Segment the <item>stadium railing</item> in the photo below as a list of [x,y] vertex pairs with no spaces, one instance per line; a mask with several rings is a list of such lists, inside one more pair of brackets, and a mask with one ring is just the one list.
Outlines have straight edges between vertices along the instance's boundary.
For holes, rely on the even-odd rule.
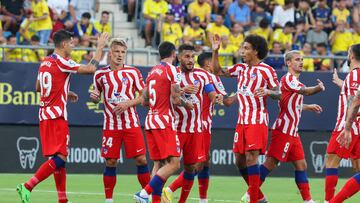
[[[142,48],[134,48],[134,42],[133,38],[129,37],[128,38],[124,38],[127,42],[131,41],[131,46],[129,47],[132,47],[127,50],[127,58],[126,63],[131,64],[138,65],[135,59],[135,55],[140,54],[146,54],[145,61],[146,65],[155,65],[158,61],[158,52],[156,49]],[[25,49],[38,49],[53,50],[55,46],[42,46],[22,45],[0,45],[0,49],[2,53],[2,60],[5,61],[5,49],[12,49],[17,48],[22,50]],[[310,55],[308,56],[304,56],[304,58],[323,59],[329,59],[333,62],[335,60],[345,60],[348,58],[345,56],[338,56],[332,55],[322,56],[314,55]],[[95,48],[75,47],[74,50],[80,50],[93,51],[97,50]],[[283,55],[279,54],[269,54],[268,57],[283,57]],[[221,56],[234,56],[231,54],[218,54]],[[227,65],[229,61],[228,61],[230,57],[226,57],[226,63]],[[110,49],[106,48],[103,50],[106,52]]]

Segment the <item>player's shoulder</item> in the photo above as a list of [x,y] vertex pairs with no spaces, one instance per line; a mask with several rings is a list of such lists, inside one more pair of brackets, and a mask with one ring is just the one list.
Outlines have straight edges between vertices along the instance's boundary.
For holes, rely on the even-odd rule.
[[109,65],[107,66],[103,66],[105,67],[99,68],[99,69],[95,71],[94,75],[102,75],[106,73],[111,71],[111,69]]
[[140,73],[140,70],[134,66],[126,65],[124,65],[122,69],[118,70],[121,71],[123,71],[133,73]]

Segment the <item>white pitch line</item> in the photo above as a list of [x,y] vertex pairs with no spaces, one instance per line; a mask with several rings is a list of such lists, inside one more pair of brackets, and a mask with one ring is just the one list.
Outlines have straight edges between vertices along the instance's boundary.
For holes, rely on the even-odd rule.
[[[103,196],[104,194],[105,193],[91,192],[75,192],[67,191],[67,194],[80,195],[88,195],[99,196]],[[219,202],[220,202],[239,203],[240,201],[229,200],[213,199],[208,199],[208,201]],[[57,193],[57,191],[49,190],[36,190],[36,193]],[[0,191],[10,192],[14,192],[17,190],[14,188],[0,188]],[[123,193],[114,193],[115,196],[120,196],[133,197],[133,194]],[[199,198],[193,198],[189,197],[188,199],[190,200],[199,201]]]

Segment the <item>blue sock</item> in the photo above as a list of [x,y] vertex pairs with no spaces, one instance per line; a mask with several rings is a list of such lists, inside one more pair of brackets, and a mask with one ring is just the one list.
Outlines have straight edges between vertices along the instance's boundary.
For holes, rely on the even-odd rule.
[[264,182],[267,176],[268,176],[271,171],[263,165],[261,165],[260,168],[260,179],[263,183]]
[[108,167],[108,165],[105,169],[104,173],[102,174],[105,176],[116,176],[116,167]]
[[56,166],[56,169],[58,169],[62,167],[65,167],[65,161],[59,157],[55,155],[56,156],[54,156],[51,158],[54,162]]
[[260,169],[258,164],[257,164],[250,166],[246,169],[248,169],[247,173],[248,171],[248,176],[255,175],[259,175],[260,173]]
[[210,174],[209,173],[209,167],[204,167],[202,171],[201,171],[196,175],[198,175],[198,179],[209,179]]
[[153,190],[152,194],[154,195],[161,196],[162,194],[162,190],[164,183],[163,179],[160,176],[156,175],[151,179],[151,180],[149,184]]
[[333,176],[338,176],[338,168],[326,168],[326,176],[330,176],[335,175]]
[[360,183],[360,172],[355,175],[353,177],[358,183],[359,185]]
[[308,179],[307,176],[306,171],[295,171],[295,182],[298,183],[308,183]]
[[146,165],[138,165],[137,168],[137,174],[142,174],[150,172],[149,171],[148,166]]
[[195,173],[189,173],[185,171],[184,171],[183,175],[184,179],[189,180],[194,180],[195,176]]

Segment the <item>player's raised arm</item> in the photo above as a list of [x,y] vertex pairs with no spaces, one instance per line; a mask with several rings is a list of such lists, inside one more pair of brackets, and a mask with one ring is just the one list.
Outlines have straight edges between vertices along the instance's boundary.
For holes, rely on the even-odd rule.
[[220,47],[221,41],[219,35],[215,34],[211,40],[212,46],[212,65],[214,72],[214,74],[220,76],[231,77],[231,76],[228,70],[226,69],[221,68],[220,63],[219,65],[218,55],[218,51]]
[[80,66],[77,71],[77,73],[82,74],[94,74],[99,65],[99,61],[101,60],[102,53],[105,46],[108,41],[109,37],[109,34],[107,33],[102,33],[98,38],[97,43],[97,47],[94,56],[87,65],[80,65]]
[[332,82],[338,86],[340,89],[342,86],[344,81],[339,78],[338,75],[337,70],[338,69],[334,68],[333,73]]
[[303,86],[299,91],[300,94],[308,96],[311,95],[313,95],[322,91],[325,91],[325,87],[323,83],[318,79],[317,78],[318,85],[310,87],[307,87]]

